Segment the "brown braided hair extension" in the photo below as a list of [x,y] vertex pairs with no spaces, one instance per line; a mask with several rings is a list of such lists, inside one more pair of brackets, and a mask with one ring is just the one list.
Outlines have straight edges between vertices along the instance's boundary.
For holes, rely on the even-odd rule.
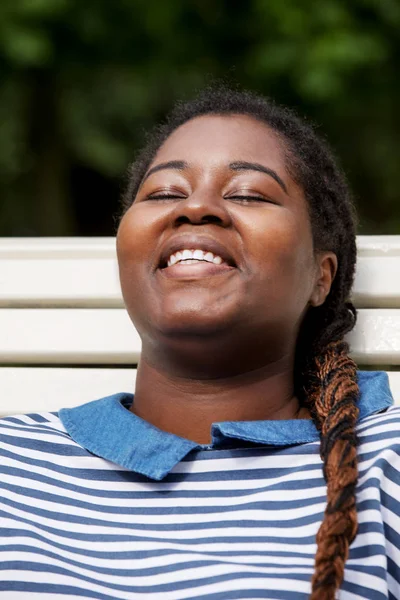
[[320,453],[324,463],[324,475],[327,482],[327,503],[324,519],[317,535],[317,552],[315,562],[316,566],[312,582],[312,600],[328,600],[333,598],[342,581],[345,562],[348,556],[349,546],[357,531],[357,516],[355,500],[355,489],[358,475],[356,446],[357,440],[355,429],[358,411],[355,401],[358,391],[355,381],[356,373],[356,365],[348,356],[347,344],[343,342],[334,342],[327,346],[325,356],[316,358],[316,368],[320,381],[314,392],[310,394],[308,400],[320,425],[322,435]]
[[327,145],[315,132],[312,126],[299,118],[291,111],[255,94],[217,84],[207,87],[195,100],[185,103],[178,103],[164,124],[154,130],[147,138],[147,143],[129,170],[124,194],[122,198],[122,213],[127,210],[135,198],[138,188],[158,149],[174,130],[191,119],[207,114],[228,115],[240,114],[249,116],[269,126],[279,137],[285,151],[286,165],[292,177],[302,188],[308,204],[315,252],[332,251],[337,255],[338,269],[329,294],[322,306],[309,308],[302,322],[297,340],[294,375],[294,389],[301,404],[307,406],[321,434],[320,451],[327,488],[327,504],[323,520],[317,535],[317,548],[312,586],[311,600],[333,600],[342,582],[350,545],[357,532],[355,493],[357,478],[357,439],[355,428],[358,412],[357,406],[358,390],[355,364],[348,355],[349,348],[343,337],[355,326],[356,312],[354,306],[348,301],[354,277],[356,258],[355,227],[355,215],[346,180]]

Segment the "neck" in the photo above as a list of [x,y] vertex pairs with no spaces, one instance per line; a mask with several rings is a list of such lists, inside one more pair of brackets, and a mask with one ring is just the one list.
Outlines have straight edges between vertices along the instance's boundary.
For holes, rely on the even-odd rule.
[[153,365],[142,356],[137,375],[134,405],[132,411],[137,415],[160,429],[202,444],[210,443],[211,437],[210,432],[212,423],[224,421],[275,420],[309,417],[300,407],[298,400],[293,393],[293,361],[286,357],[271,364],[243,373],[222,378],[195,378],[192,373],[187,377],[167,372]]

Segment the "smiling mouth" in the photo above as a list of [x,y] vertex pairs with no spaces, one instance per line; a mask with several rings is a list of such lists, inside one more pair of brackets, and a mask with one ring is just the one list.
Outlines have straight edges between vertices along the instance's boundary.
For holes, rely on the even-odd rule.
[[200,249],[183,249],[182,251],[178,251],[170,255],[167,261],[167,267],[176,266],[180,265],[180,266],[192,264],[206,263],[210,264],[219,265],[227,264],[220,256],[213,253],[209,251],[204,251]]
[[233,269],[233,265],[228,264],[222,257],[209,251],[205,251],[200,249],[193,248],[191,249],[183,249],[171,254],[168,258],[165,265],[160,268],[165,276],[181,278],[200,277],[206,277],[224,273]]

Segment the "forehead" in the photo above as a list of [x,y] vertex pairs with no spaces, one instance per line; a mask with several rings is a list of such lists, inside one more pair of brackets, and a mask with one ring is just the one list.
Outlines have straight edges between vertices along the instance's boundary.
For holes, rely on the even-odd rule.
[[275,132],[265,124],[249,116],[243,115],[205,115],[193,119],[183,124],[171,134],[157,152],[153,163],[179,159],[196,164],[209,164],[242,160],[262,163],[277,170],[281,173],[286,171],[283,145]]

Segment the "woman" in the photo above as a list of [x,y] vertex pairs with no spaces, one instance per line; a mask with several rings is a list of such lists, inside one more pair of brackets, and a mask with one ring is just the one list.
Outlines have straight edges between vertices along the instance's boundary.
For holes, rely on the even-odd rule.
[[343,336],[353,328],[357,314],[349,299],[356,259],[354,214],[345,180],[326,147],[309,126],[287,111],[249,93],[216,88],[206,90],[197,100],[177,107],[166,124],[157,130],[131,169],[117,241],[121,284],[126,307],[143,341],[134,399],[125,393],[54,414],[7,418],[2,421],[4,492],[1,517],[3,560],[0,588],[10,599],[36,593],[41,597],[201,599],[270,598],[327,600],[331,599],[400,598],[398,501],[400,412],[393,403],[384,373],[357,373]]

